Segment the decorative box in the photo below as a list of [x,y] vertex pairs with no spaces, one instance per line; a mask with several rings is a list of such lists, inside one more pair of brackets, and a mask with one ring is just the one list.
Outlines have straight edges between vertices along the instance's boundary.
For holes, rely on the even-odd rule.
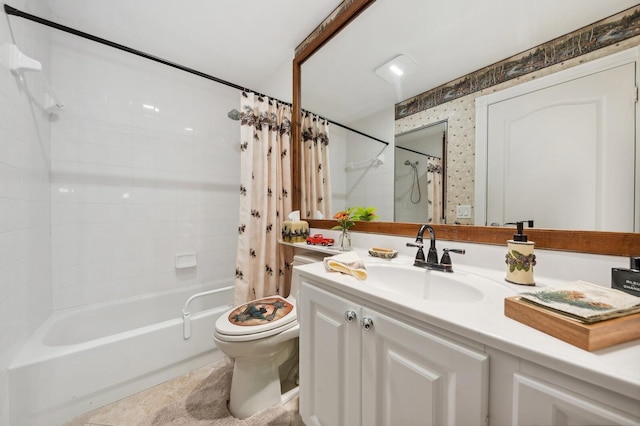
[[304,221],[284,221],[282,227],[282,237],[283,241],[292,243],[301,242],[305,242],[307,237],[309,236],[309,226],[308,222]]

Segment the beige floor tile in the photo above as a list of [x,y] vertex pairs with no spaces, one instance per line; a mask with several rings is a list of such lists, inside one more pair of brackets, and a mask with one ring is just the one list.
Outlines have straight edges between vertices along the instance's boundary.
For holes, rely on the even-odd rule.
[[[226,358],[216,363],[204,367],[121,400],[97,409],[80,416],[65,424],[65,426],[131,426],[150,423],[159,411],[173,403],[198,391],[198,389],[217,368],[228,368],[233,364],[230,359]],[[282,407],[290,414],[290,425],[303,425],[298,413],[298,398],[294,399]],[[229,417],[222,422],[225,424],[244,424],[244,422]],[[283,424],[280,419],[277,424]],[[187,424],[188,418],[185,423],[179,422],[181,424]]]

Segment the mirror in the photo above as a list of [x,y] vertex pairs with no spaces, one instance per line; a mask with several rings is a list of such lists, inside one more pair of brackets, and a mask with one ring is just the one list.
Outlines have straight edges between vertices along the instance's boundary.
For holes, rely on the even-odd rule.
[[[466,74],[552,38],[550,34],[534,34],[537,23],[547,20],[560,26],[567,25],[575,29],[633,5],[632,1],[594,5],[584,8],[577,4],[553,5],[568,8],[564,12],[556,8],[545,17],[533,14],[528,2],[509,2],[509,10],[498,10],[471,2],[467,4],[425,6],[428,10],[416,10],[421,4],[384,1],[375,1],[356,1],[344,8],[346,12],[333,23],[324,25],[318,36],[299,50],[294,60],[294,127],[297,114],[301,107],[301,97],[305,99],[305,108],[331,119],[339,119],[341,112],[346,113],[344,123],[348,123],[379,111],[379,98],[384,97],[388,105],[392,105],[424,91]],[[372,53],[365,46],[374,45],[376,50],[381,51],[389,47],[390,34],[400,34],[413,40],[411,46],[433,54],[449,53],[445,60],[431,61],[429,70],[418,73],[422,80],[418,90],[408,80],[391,86],[372,73],[365,59]],[[546,236],[540,247],[587,252],[630,255],[640,243],[636,234],[610,233],[572,233],[536,230],[534,234]],[[361,65],[371,74],[355,83],[351,80],[347,83],[360,88],[364,86],[369,96],[349,96],[352,92],[339,85],[315,85],[310,78],[316,63],[326,60],[328,50],[338,38],[331,40],[351,19],[360,13],[364,14],[351,23],[348,29],[370,28],[364,35],[358,35],[358,31],[350,32],[346,39],[343,56],[330,58],[333,71],[327,72],[327,77],[339,75],[336,81],[348,80],[343,77]],[[501,243],[510,230],[476,227],[458,227],[446,225],[438,229],[442,237],[465,241]],[[356,224],[363,231],[389,233],[399,235],[412,235],[415,226],[410,224]],[[505,33],[521,34],[516,43],[506,49],[498,43],[487,42],[486,36],[494,39]],[[454,104],[450,110],[434,112],[443,116],[416,120],[410,125],[415,128],[449,117],[450,125]],[[324,92],[332,102],[324,107],[319,103],[308,103],[312,92],[307,93],[307,88]],[[377,10],[388,18],[384,25],[373,25],[367,21],[369,11]],[[464,34],[456,33],[453,38],[446,38],[446,26],[454,29],[465,28]],[[473,131],[473,123],[462,123],[456,131]],[[407,130],[396,123],[384,127],[395,127],[393,132]],[[469,43],[477,40],[483,45],[479,48],[470,48]],[[554,35],[566,34],[568,30],[556,27]],[[330,227],[330,223],[311,221],[318,227]],[[591,244],[591,238],[599,238],[600,244]],[[428,35],[420,35],[419,30],[428,30]],[[577,234],[584,235],[584,239],[576,240]],[[451,24],[452,15],[456,20],[456,25]],[[386,89],[376,90],[381,84]],[[306,83],[301,90],[301,80]],[[298,166],[294,163],[294,175]]]
[[[528,49],[550,39],[534,26],[536,22],[544,22],[543,30],[564,34],[628,7],[629,1],[617,1],[606,8],[585,8],[570,22],[550,22],[562,9],[532,10],[529,2],[511,2],[508,11],[492,10],[492,5],[480,7],[473,3],[434,7],[426,2],[378,0],[359,17],[302,65],[302,104],[304,108],[382,140],[393,141],[396,135],[452,117],[454,139],[448,162],[457,165],[449,168],[449,185],[458,184],[453,188],[445,188],[446,223],[474,224],[475,199],[474,180],[474,106],[472,98],[460,106],[467,112],[443,110],[457,106],[450,103],[396,120],[384,111],[410,97]],[[332,205],[338,207],[346,205],[375,205],[383,214],[379,215],[384,220],[406,222],[413,216],[397,208],[392,214],[388,206],[393,200],[381,198],[380,191],[391,197],[392,192],[384,181],[391,169],[383,166],[353,172],[344,170],[340,161],[348,163],[367,161],[361,152],[375,150],[376,142],[347,132],[347,150],[340,150],[336,168],[332,167],[333,180],[347,186],[338,190]],[[385,80],[378,75],[377,67],[401,54],[418,66],[413,73]],[[487,31],[487,25],[492,27],[499,23],[503,30],[521,34],[523,40],[514,40]],[[473,39],[460,35],[456,28],[465,27],[465,34],[475,34]],[[424,43],[436,36],[446,43]],[[580,3],[559,5],[569,11]],[[386,153],[387,161],[391,160],[393,149]],[[497,223],[511,222],[517,218],[508,218]],[[459,208],[472,215],[459,214]],[[457,17],[454,26],[449,16]],[[436,116],[426,116],[431,109]]]

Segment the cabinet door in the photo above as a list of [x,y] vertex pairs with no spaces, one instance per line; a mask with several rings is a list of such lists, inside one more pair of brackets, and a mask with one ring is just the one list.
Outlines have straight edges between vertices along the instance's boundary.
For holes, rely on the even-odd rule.
[[538,425],[604,426],[609,425],[640,425],[640,419],[626,414],[612,407],[607,406],[577,393],[546,382],[516,373],[514,377],[513,419],[511,424],[515,426]]
[[373,326],[363,333],[363,425],[478,425],[487,424],[488,410],[488,356],[436,335],[408,325],[389,317],[365,308],[362,317],[372,319]]
[[[302,314],[300,336],[300,411],[303,421],[308,425],[361,425],[361,330],[359,326],[361,306],[311,285],[303,279],[300,290],[298,312]],[[350,323],[346,317],[347,311],[356,315]]]

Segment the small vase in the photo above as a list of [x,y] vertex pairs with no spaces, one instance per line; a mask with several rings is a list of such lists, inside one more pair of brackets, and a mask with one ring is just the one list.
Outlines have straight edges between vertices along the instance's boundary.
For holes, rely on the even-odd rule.
[[340,251],[349,251],[352,249],[351,242],[351,234],[348,229],[344,228],[339,238],[339,242],[338,247]]

